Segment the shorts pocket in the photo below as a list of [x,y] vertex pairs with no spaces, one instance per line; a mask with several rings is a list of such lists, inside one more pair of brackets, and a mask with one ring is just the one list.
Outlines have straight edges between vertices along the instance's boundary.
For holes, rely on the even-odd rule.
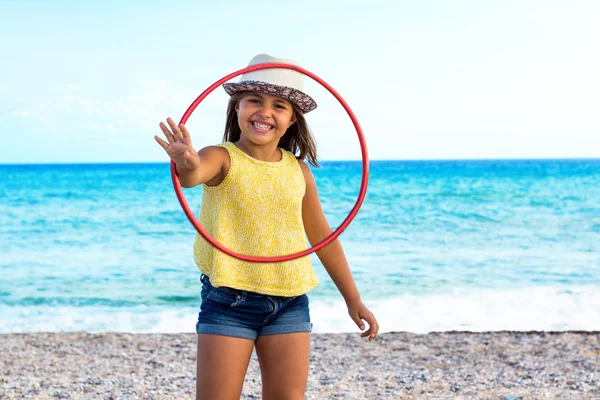
[[226,306],[235,307],[239,304],[242,298],[241,294],[235,294],[228,290],[223,290],[219,288],[213,287],[206,296],[207,300]]

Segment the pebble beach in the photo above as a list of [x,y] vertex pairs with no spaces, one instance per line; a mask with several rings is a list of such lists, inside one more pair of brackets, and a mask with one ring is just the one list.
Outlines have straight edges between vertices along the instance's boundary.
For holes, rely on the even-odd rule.
[[[600,332],[571,331],[563,332],[505,332],[449,332],[422,334],[399,332],[383,333],[373,342],[367,342],[356,334],[312,334],[310,370],[305,399],[600,399]],[[193,399],[195,391],[196,334],[64,333],[0,334],[0,399]],[[261,399],[260,373],[257,359],[253,353],[241,399]]]

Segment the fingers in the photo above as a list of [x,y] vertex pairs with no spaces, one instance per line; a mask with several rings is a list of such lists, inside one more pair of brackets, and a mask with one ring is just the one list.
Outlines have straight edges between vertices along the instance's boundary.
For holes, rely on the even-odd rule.
[[175,139],[173,135],[163,122],[160,122],[159,125],[162,131],[167,139],[169,143],[171,143],[175,142]]
[[364,330],[365,328],[364,324],[360,317],[358,313],[354,314],[352,314],[350,315],[352,319],[356,324],[359,328],[360,330]]
[[353,315],[351,317],[360,329],[363,330],[365,329],[365,324],[364,326],[363,320],[367,322],[370,328],[359,336],[363,337],[369,337],[369,341],[372,341],[377,335],[379,330],[379,326],[377,321],[374,316],[370,311],[367,311],[363,313],[360,312]]
[[189,132],[183,123],[178,126],[172,118],[168,117],[167,119],[168,127],[162,122],[158,123],[169,143],[178,142],[183,142],[186,138],[185,142],[189,142],[190,137]]
[[169,143],[166,142],[161,139],[157,136],[155,135],[154,137],[155,139],[161,147],[165,150],[169,147]]
[[374,316],[371,312],[368,312],[368,314],[364,316],[365,321],[366,320],[369,325],[369,330],[360,335],[362,336],[360,337],[365,337],[369,336],[369,341],[372,341],[377,335],[379,330],[379,326],[377,321]]
[[185,140],[185,139],[189,140],[190,139],[190,135],[188,129],[187,131],[187,127],[183,124],[181,124],[179,125],[182,135],[183,139]]
[[[177,125],[173,119],[169,117],[168,119],[167,117],[167,121],[172,130],[175,141],[179,141],[182,142],[184,137],[179,126]],[[180,124],[181,127],[184,124]],[[189,138],[189,133],[188,136]]]
[[190,169],[194,169],[199,167],[200,165],[200,160],[197,154],[197,153],[192,152],[188,152],[188,156],[186,157],[186,161]]

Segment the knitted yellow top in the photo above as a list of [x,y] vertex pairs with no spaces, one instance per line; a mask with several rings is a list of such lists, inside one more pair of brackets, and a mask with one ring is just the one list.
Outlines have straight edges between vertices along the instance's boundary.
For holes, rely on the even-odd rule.
[[[279,162],[260,161],[248,155],[230,141],[220,145],[229,152],[230,166],[227,175],[221,184],[212,187],[204,184],[199,222],[215,239],[231,250],[242,254],[254,256],[280,256],[304,250],[308,247],[302,219],[302,203],[306,188],[302,171],[294,154],[281,148],[282,158]],[[289,297],[304,294],[317,286],[319,282],[308,256],[284,262],[270,263],[255,263],[238,260],[214,248],[198,233],[194,245],[194,259],[200,270],[209,277],[213,286],[225,286],[264,294]]]

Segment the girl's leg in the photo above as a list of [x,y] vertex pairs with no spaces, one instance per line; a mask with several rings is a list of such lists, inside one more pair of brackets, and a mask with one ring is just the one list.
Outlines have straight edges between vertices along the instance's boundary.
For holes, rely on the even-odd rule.
[[310,332],[304,332],[294,333],[259,336],[256,341],[256,351],[261,369],[263,394],[263,400],[303,400],[308,377],[310,342]]
[[240,400],[245,376],[253,349],[253,340],[210,334],[197,334],[197,373],[196,400]]

